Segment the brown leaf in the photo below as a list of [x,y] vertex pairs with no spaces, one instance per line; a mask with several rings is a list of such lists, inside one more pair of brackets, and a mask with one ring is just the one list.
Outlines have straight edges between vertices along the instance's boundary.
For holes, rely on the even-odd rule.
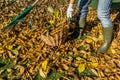
[[53,45],[49,39],[49,38],[43,35],[41,35],[41,40],[42,40],[47,44],[53,46]]
[[58,40],[59,42],[59,37],[58,33],[56,34],[55,35],[55,42],[57,47],[59,44]]
[[15,68],[20,71],[19,72],[17,75],[18,76],[23,75],[23,74],[25,70],[25,68],[23,66],[17,65]]
[[52,46],[56,46],[55,42],[54,37],[50,36],[48,38],[52,44]]

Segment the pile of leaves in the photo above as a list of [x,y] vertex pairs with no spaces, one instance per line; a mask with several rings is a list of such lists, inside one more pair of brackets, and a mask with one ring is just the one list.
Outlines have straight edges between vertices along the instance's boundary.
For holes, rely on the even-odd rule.
[[[79,39],[78,38],[72,39],[69,37],[64,44],[57,46],[53,47],[48,45],[44,42],[41,39],[41,35],[45,34],[44,33],[48,36],[50,32],[54,30],[59,27],[68,25],[66,16],[66,11],[68,4],[69,3],[65,0],[44,0],[44,2],[40,3],[40,1],[39,1],[29,14],[23,19],[14,27],[10,29],[5,32],[0,31],[0,79],[3,80],[9,79],[12,80],[91,80],[96,79],[94,80],[108,79],[112,80],[112,79],[116,80],[120,80],[120,26],[120,22],[118,12],[119,9],[111,10],[111,16],[115,26],[114,27],[114,37],[111,45],[109,49],[105,54],[97,53],[97,51],[98,47],[102,44],[103,40],[101,24],[99,20],[97,18],[97,10],[90,7],[87,19],[87,22],[86,29],[83,37]],[[18,0],[1,0],[0,3],[0,16],[1,14],[0,21],[0,30],[4,27],[27,6],[34,2],[33,0],[26,0],[22,1]],[[10,2],[13,1],[12,3]]]

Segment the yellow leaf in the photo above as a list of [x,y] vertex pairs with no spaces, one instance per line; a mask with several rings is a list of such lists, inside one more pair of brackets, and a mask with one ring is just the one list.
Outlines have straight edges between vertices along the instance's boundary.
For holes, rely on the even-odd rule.
[[11,50],[12,50],[13,46],[12,45],[8,45],[7,44],[6,49]]
[[47,77],[47,73],[45,72],[40,68],[39,71],[39,73],[42,78],[46,78]]
[[2,43],[0,43],[0,47],[2,47]]
[[2,43],[0,43],[0,49],[2,49]]
[[88,38],[84,40],[88,43],[93,43],[95,41],[91,38]]
[[86,43],[91,44],[92,44],[93,48],[95,46],[95,42],[92,38],[89,38],[85,39]]
[[81,72],[83,72],[85,69],[85,64],[80,64],[78,67],[78,71]]
[[17,15],[15,13],[11,13],[7,15],[10,17],[13,17]]
[[103,35],[101,33],[98,38],[98,40],[103,40]]
[[57,17],[59,17],[59,12],[60,11],[56,10],[54,12],[55,17],[59,18]]
[[0,78],[0,80],[5,80],[1,78]]
[[54,20],[50,20],[49,22],[51,25],[56,23],[55,22]]
[[42,69],[45,71],[47,67],[48,61],[48,59],[46,59],[46,60],[42,62]]
[[80,57],[76,57],[76,60],[80,61],[81,60],[83,61],[86,60]]
[[0,49],[0,54],[4,53],[4,50],[2,49]]
[[15,68],[20,71],[16,74],[19,76],[20,76],[24,73],[25,69],[26,68],[20,65],[16,65]]
[[97,76],[98,76],[98,72],[94,69],[89,69]]
[[110,50],[114,55],[116,53],[115,49],[111,46],[110,45]]
[[90,65],[91,68],[96,68],[98,65],[98,63],[96,62],[91,62]]
[[50,6],[49,5],[48,10],[49,12],[54,13],[54,9]]
[[116,52],[119,54],[120,56],[120,50]]
[[13,54],[18,55],[19,54],[18,50],[12,50]]
[[16,50],[20,50],[21,46],[19,45],[16,49]]
[[99,39],[95,37],[92,38],[96,43]]

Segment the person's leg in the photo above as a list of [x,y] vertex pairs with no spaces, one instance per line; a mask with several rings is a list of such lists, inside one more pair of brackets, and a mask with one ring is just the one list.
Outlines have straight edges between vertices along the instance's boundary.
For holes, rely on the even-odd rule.
[[88,11],[88,6],[91,2],[91,0],[78,0],[78,4],[79,12],[78,17],[85,18],[86,18]]
[[106,28],[107,27],[113,26],[110,16],[110,10],[112,2],[112,0],[99,0],[98,7],[98,17],[100,20],[102,24],[102,26]]
[[77,16],[77,17],[79,21],[79,25],[80,31],[79,30],[80,34],[79,32],[80,35],[77,37],[79,38],[83,35],[84,27],[85,27],[86,19],[88,11],[88,6],[91,2],[91,0],[79,0],[78,3],[79,12]]
[[98,17],[100,20],[102,24],[103,31],[104,43],[103,43],[101,47],[100,45],[100,49],[99,47],[98,51],[99,52],[103,53],[107,51],[111,43],[112,38],[113,26],[110,16],[110,9],[112,1],[113,0],[99,0],[98,7]]

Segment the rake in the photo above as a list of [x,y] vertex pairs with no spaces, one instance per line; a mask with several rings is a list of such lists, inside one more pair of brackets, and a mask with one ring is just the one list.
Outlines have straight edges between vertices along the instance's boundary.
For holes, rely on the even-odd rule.
[[17,16],[9,23],[8,24],[8,25],[3,28],[2,31],[6,31],[8,28],[12,28],[14,26],[23,18],[31,11],[34,6],[39,0],[36,0],[34,3],[24,9],[23,12],[22,12]]

